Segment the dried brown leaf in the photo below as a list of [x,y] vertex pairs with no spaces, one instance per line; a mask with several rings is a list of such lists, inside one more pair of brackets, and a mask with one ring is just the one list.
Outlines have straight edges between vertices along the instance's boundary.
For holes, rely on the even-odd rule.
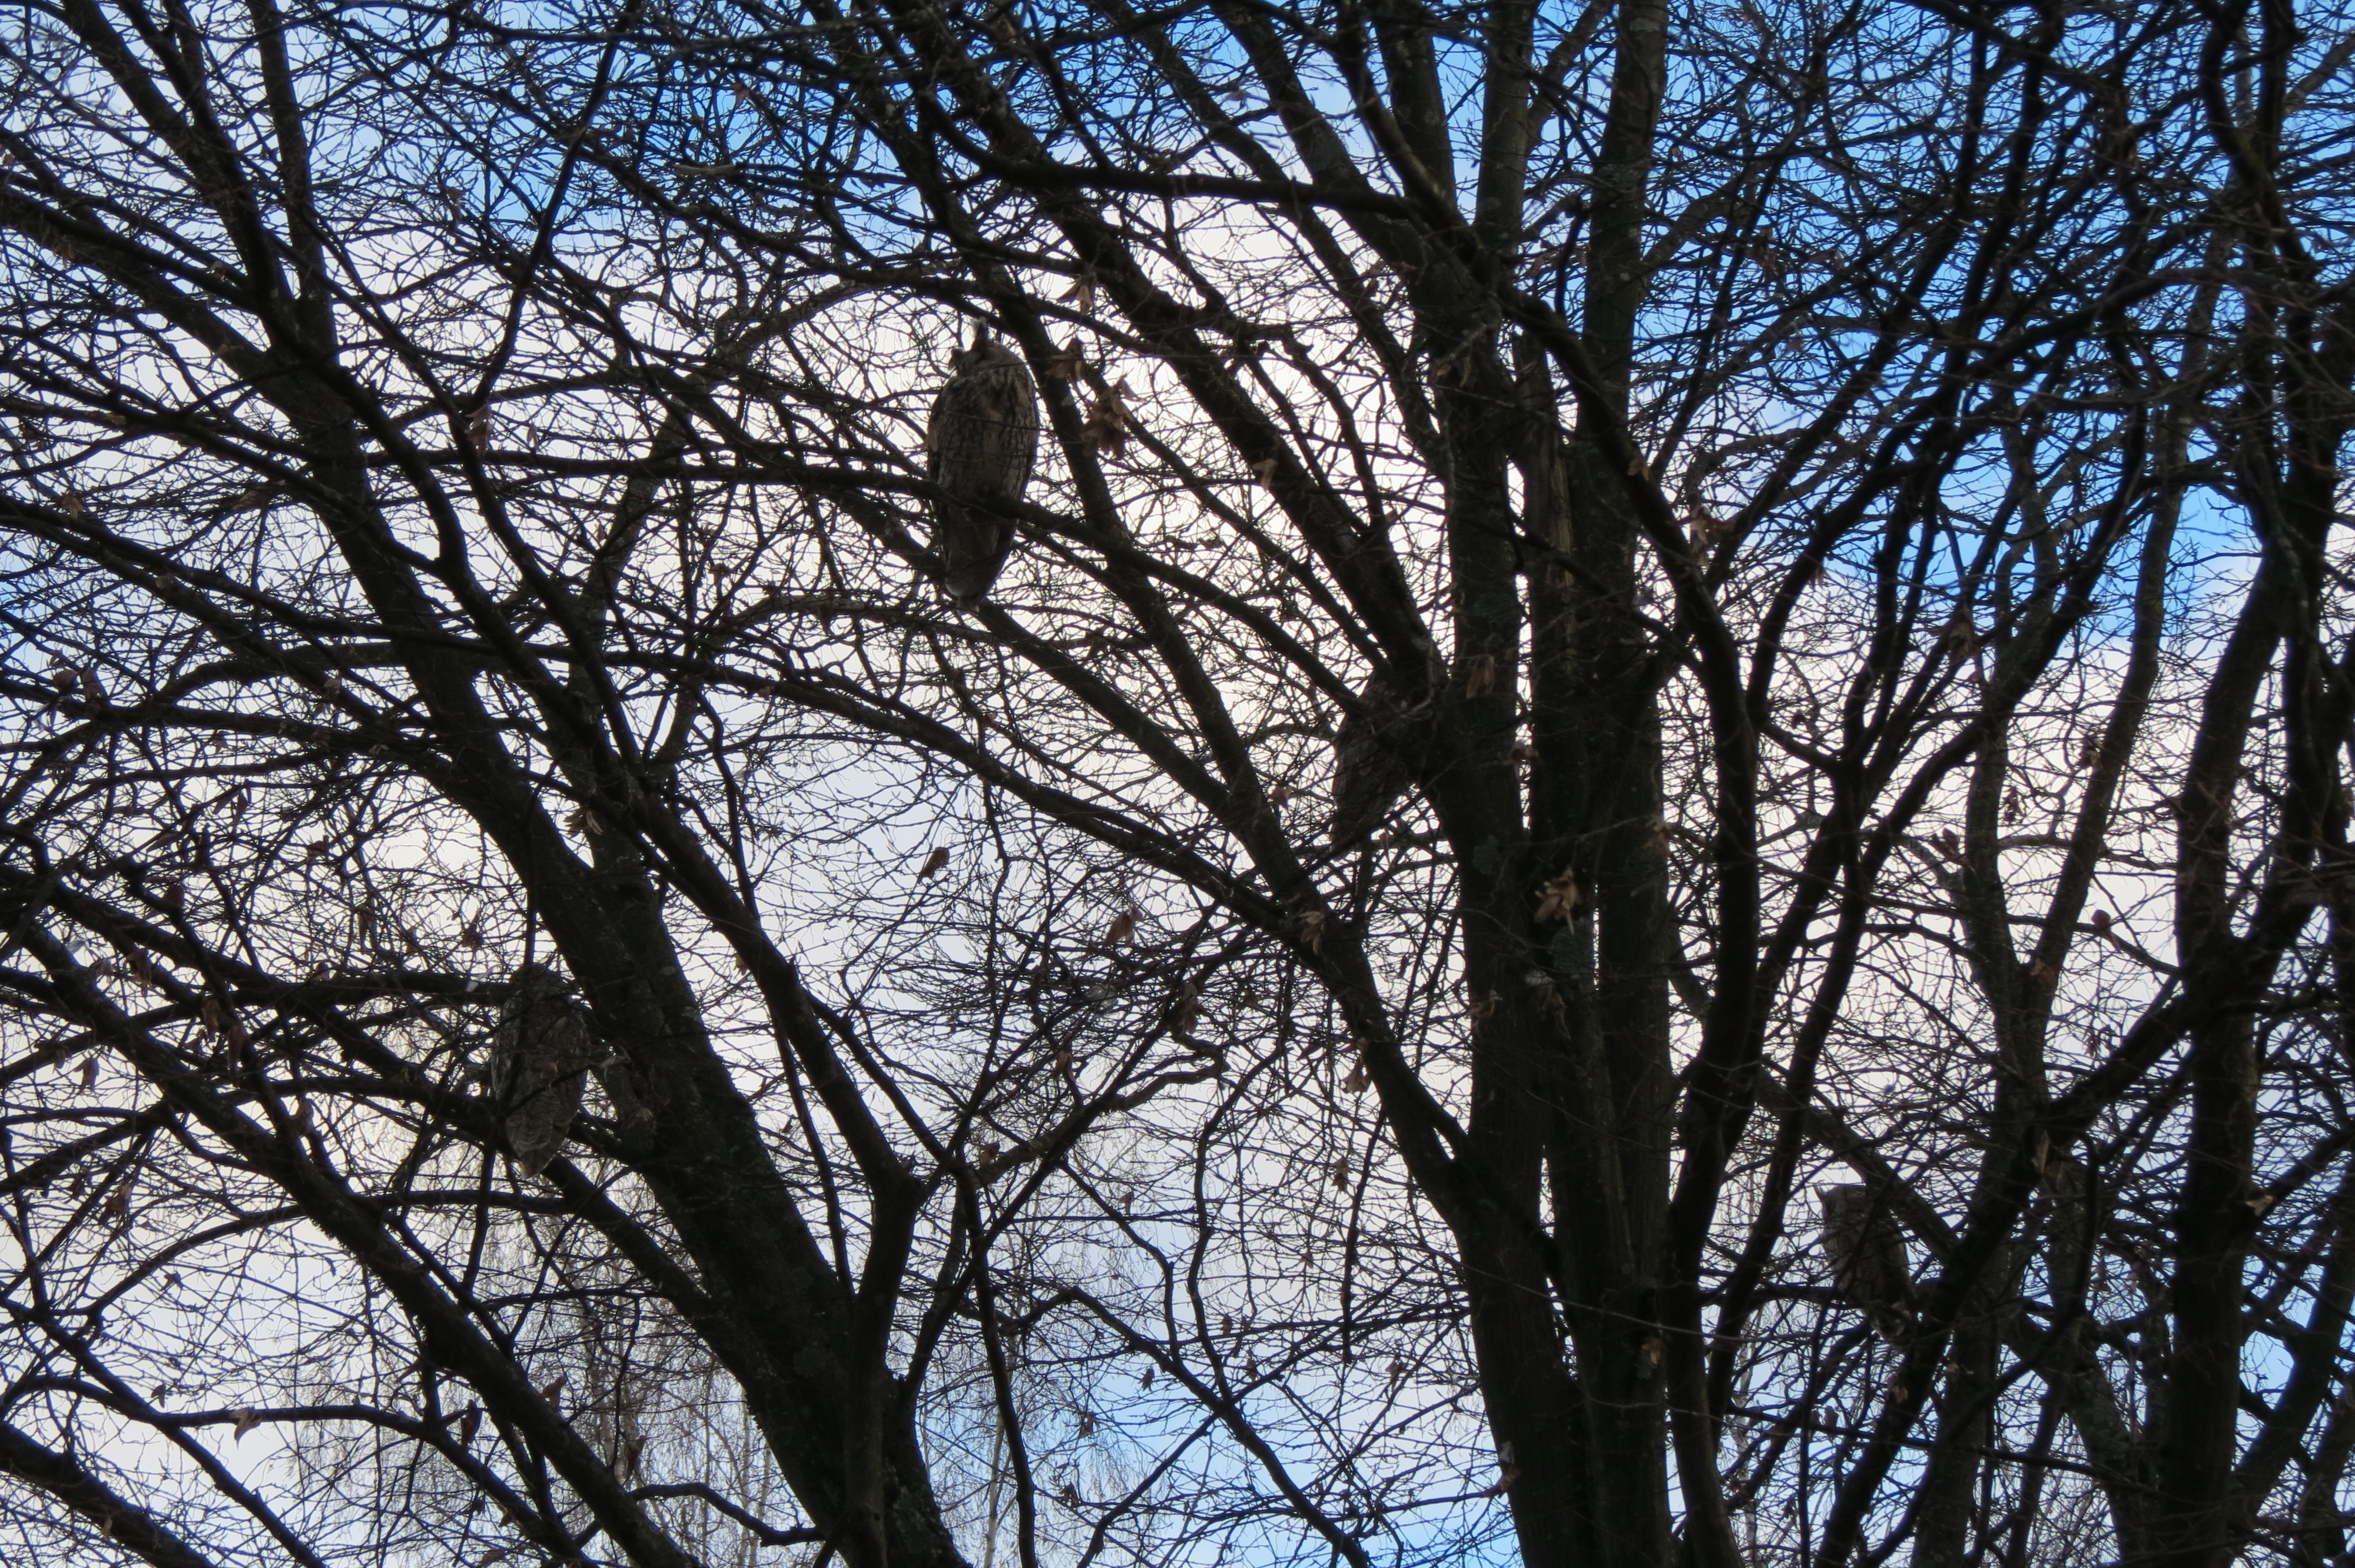
[[1563,871],[1542,885],[1539,902],[1533,918],[1539,924],[1567,920],[1579,906],[1580,894],[1574,867],[1566,867]]

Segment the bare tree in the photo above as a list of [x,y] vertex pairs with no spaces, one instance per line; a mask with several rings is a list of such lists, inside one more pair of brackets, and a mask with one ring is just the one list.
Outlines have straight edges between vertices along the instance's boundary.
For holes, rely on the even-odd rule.
[[[2207,3],[2129,9],[1278,6],[1063,4],[207,9],[32,5],[5,48],[8,628],[5,1017],[12,1373],[0,1449],[22,1538],[179,1564],[253,1557],[970,1563],[1293,1556],[1603,1564],[2326,1562],[2344,1550],[2355,1170],[2348,1110],[2350,633],[2339,456],[2355,404],[2346,269],[2349,16]],[[583,998],[602,1092],[515,1145],[493,1054],[509,977],[554,957]],[[971,488],[927,458],[929,413],[975,331],[1010,345],[1042,407],[1029,482]],[[1855,1234],[1798,1194],[1864,1193]]]

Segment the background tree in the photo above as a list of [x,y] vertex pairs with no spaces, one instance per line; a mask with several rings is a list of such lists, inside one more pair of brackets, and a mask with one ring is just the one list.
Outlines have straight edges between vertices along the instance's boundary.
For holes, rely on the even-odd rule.
[[[2350,1446],[2346,539],[2333,535],[2355,355],[2345,288],[2348,16],[2328,9],[1593,8],[1064,5],[184,9],[33,5],[5,47],[9,616],[6,942],[11,1377],[0,1448],[26,1537],[166,1562],[508,1554],[667,1563],[774,1552],[883,1563],[1289,1555],[1580,1563],[2323,1560],[2340,1551]],[[1018,348],[1041,392],[1045,449],[995,585],[947,602],[922,429],[952,352],[980,326]],[[613,1055],[563,1156],[525,1176],[485,1075],[509,975],[553,953]],[[1867,1314],[1807,1192],[1864,1187],[1907,1253],[1904,1311]]]

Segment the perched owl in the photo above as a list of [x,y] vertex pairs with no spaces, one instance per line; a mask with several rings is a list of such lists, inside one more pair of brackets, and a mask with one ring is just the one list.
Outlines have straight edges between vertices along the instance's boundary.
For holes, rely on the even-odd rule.
[[1018,356],[984,335],[952,359],[952,375],[932,403],[926,435],[929,478],[945,493],[934,502],[933,547],[942,560],[944,587],[954,602],[972,604],[986,593],[1012,549],[1014,532],[1010,520],[991,511],[1019,503],[1029,480],[1038,451],[1039,421],[1036,384]]
[[1429,743],[1427,704],[1409,705],[1391,675],[1377,673],[1361,696],[1362,711],[1345,716],[1336,734],[1332,816],[1328,840],[1337,849],[1356,843],[1371,833],[1414,781]]
[[2066,1154],[2050,1157],[2041,1175],[2040,1187],[2047,1201],[2044,1219],[2049,1246],[2047,1266],[2055,1301],[2088,1287],[2091,1261],[2093,1177],[2086,1165]]
[[526,963],[516,971],[494,1035],[489,1080],[492,1096],[504,1113],[505,1126],[517,1167],[527,1175],[536,1175],[549,1163],[562,1145],[581,1103],[585,1075],[602,1059],[587,1012],[568,996],[562,981],[545,964]]
[[1913,1319],[1911,1279],[1903,1235],[1894,1213],[1870,1186],[1853,1184],[1820,1186],[1816,1189],[1821,1206],[1823,1242],[1835,1284],[1850,1302],[1864,1311],[1884,1336],[1895,1340]]

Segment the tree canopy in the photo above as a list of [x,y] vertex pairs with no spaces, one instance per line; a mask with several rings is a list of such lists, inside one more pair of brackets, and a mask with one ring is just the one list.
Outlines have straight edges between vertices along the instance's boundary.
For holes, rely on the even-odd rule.
[[[2333,1562],[2344,1552],[2355,1428],[2355,895],[2349,837],[2355,687],[2342,452],[2355,408],[2355,14],[2287,0],[2030,5],[1128,0],[453,0],[444,5],[27,0],[0,29],[0,1539],[27,1562],[966,1565],[1326,1563],[1606,1568]],[[952,355],[984,336],[1019,356],[1039,394],[1041,450],[1018,500],[946,491],[924,442]],[[980,597],[934,527],[952,506],[1013,532],[1011,560]],[[549,1017],[596,1059],[516,1065]]]

